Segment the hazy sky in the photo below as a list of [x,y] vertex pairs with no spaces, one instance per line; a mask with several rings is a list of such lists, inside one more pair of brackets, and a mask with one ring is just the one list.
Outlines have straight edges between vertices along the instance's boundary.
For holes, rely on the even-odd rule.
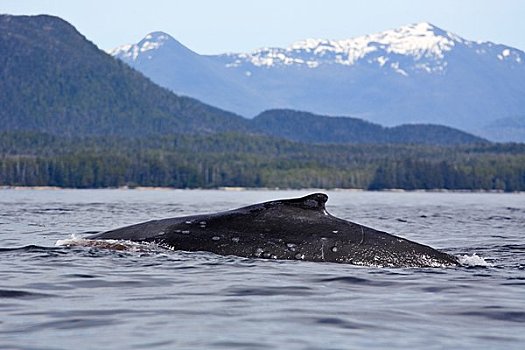
[[0,0],[0,13],[17,14],[50,14],[59,16],[71,23],[82,33],[101,48],[106,50],[122,44],[137,42],[150,32],[160,30],[168,33],[193,50],[202,54],[248,51],[265,46],[286,46],[295,41],[308,38],[345,39],[389,29],[416,22],[426,21],[471,40],[491,41],[516,47],[525,51],[525,0],[354,0],[264,0],[260,1],[244,0],[129,0],[125,1],[107,0]]

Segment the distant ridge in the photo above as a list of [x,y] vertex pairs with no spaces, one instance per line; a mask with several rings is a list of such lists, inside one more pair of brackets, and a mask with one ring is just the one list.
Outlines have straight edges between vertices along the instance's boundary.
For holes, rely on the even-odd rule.
[[[113,55],[142,72],[160,85],[250,118],[268,109],[283,109],[305,110],[324,115],[346,115],[389,126],[404,124],[441,124],[478,134],[493,140],[525,142],[525,128],[521,127],[517,130],[504,121],[520,117],[520,124],[524,123],[525,99],[525,53],[519,49],[490,42],[474,42],[425,21],[359,37],[341,40],[311,39],[296,42],[284,48],[268,47],[248,52],[206,56],[192,52],[191,57],[185,54],[189,50],[166,33],[152,33],[137,44],[118,48],[112,51]],[[186,59],[179,59],[183,54]]]
[[262,113],[253,119],[252,127],[259,132],[295,141],[313,143],[336,143],[413,144],[444,145],[452,145],[482,143],[488,143],[485,139],[446,126],[417,124],[392,127],[386,127],[354,118],[321,116],[310,113],[291,110],[271,110]]
[[[450,128],[433,125],[414,125],[389,128],[354,118],[320,116],[309,113],[290,110],[271,110],[263,113],[251,120],[205,104],[191,98],[178,96],[154,83],[120,61],[101,51],[65,21],[53,16],[15,16],[1,15],[0,20],[0,64],[0,131],[37,131],[56,135],[89,136],[153,137],[160,135],[187,134],[199,135],[227,132],[258,134],[283,138],[304,143],[382,143],[391,143],[451,145],[484,142],[485,140]],[[200,66],[193,61],[195,54],[160,33],[153,33],[142,41],[139,48],[126,50],[138,59],[143,54],[164,45],[174,45],[179,51],[179,59]]]

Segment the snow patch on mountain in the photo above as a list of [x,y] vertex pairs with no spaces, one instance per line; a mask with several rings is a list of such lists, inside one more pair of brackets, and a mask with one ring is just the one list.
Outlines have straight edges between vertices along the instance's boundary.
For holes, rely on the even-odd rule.
[[148,51],[155,50],[159,49],[171,40],[175,40],[169,35],[163,32],[152,32],[144,37],[139,43],[135,44],[126,44],[118,47],[108,52],[110,55],[115,56],[121,59],[126,59],[134,61],[138,59],[139,55]]

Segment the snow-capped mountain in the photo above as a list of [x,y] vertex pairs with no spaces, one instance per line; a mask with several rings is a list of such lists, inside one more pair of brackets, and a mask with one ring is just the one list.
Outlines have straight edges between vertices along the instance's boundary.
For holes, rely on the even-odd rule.
[[[181,94],[185,94],[249,117],[269,108],[291,108],[325,114],[353,116],[388,125],[404,123],[437,123],[456,127],[494,139],[506,140],[505,125],[496,121],[525,119],[525,53],[514,48],[489,42],[473,42],[427,23],[418,23],[383,32],[345,40],[308,39],[294,43],[286,48],[264,48],[248,53],[232,53],[213,56],[202,56],[188,49],[167,34],[159,32],[149,34],[137,44],[121,46],[110,53],[139,70],[159,84]],[[525,131],[516,133],[514,122],[512,139],[525,141]]]
[[387,68],[407,76],[409,72],[443,73],[448,65],[445,56],[457,46],[463,46],[476,50],[476,54],[492,56],[494,59],[510,61],[519,64],[524,60],[523,52],[509,47],[501,48],[495,48],[491,43],[483,44],[465,40],[454,34],[440,29],[428,23],[424,22],[375,34],[344,40],[309,39],[294,43],[286,48],[263,48],[250,53],[233,54],[227,55],[231,61],[226,67],[239,67],[249,65],[260,67],[270,67],[295,65],[316,68],[322,65],[331,65],[335,64],[350,66],[360,63],[365,63]]
[[[340,40],[309,39],[294,43],[287,48],[266,48],[258,50],[252,53],[231,55],[233,59],[229,66],[236,67],[248,62],[255,66],[304,65],[313,69],[320,65],[333,64],[352,66],[365,59],[371,64],[376,64],[381,67],[385,66],[393,69],[401,74],[407,74],[399,68],[400,61],[391,60],[391,56],[409,57],[416,61],[428,61],[432,66],[427,68],[421,65],[414,68],[430,71],[439,71],[444,69],[444,53],[451,50],[456,42],[464,42],[461,38],[449,33],[446,33],[427,23],[421,23],[414,25],[402,27],[398,29],[352,39]],[[437,32],[442,32],[442,35],[437,35]]]

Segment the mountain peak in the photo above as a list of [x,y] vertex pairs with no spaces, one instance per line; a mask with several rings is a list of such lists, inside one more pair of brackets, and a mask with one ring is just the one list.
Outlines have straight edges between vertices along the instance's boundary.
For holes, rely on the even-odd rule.
[[148,34],[140,41],[139,40],[139,45],[143,46],[146,45],[146,46],[150,45],[152,46],[150,50],[161,46],[168,42],[172,41],[176,41],[173,37],[166,33],[158,31],[159,32],[152,32]]
[[150,40],[160,42],[162,42],[170,40],[176,40],[168,34],[162,31],[155,31],[146,35],[143,40]]
[[144,52],[157,49],[173,41],[174,42],[178,43],[174,38],[167,34],[163,32],[159,31],[148,33],[137,45],[140,52]]
[[160,31],[155,31],[148,34],[136,44],[128,44],[117,47],[109,51],[110,55],[118,57],[122,59],[130,60],[134,61],[138,59],[139,55],[151,51],[160,49],[163,47],[168,46],[185,51],[191,51],[167,33]]
[[414,23],[408,25],[402,26],[395,30],[402,32],[409,33],[412,35],[427,35],[431,34],[436,35],[442,35],[447,32],[429,22],[420,22]]

